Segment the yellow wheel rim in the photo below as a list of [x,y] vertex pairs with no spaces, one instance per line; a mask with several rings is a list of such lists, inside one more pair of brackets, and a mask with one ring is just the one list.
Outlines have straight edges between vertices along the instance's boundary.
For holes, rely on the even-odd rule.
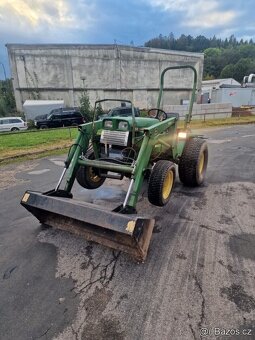
[[163,183],[163,187],[162,194],[164,200],[166,200],[169,196],[170,195],[173,184],[174,179],[174,175],[172,170],[169,170],[167,173]]
[[101,178],[97,175],[94,173],[96,172],[94,172],[92,167],[89,167],[88,172],[90,180],[96,183],[100,181]]
[[199,168],[199,174],[201,175],[203,171],[204,166],[204,162],[205,156],[204,158],[204,154],[203,152],[199,160],[199,165],[198,170]]

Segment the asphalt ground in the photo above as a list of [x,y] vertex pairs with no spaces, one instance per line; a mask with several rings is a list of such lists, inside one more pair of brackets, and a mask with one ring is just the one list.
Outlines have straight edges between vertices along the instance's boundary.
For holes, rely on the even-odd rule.
[[[146,263],[137,264],[127,255],[84,240],[65,232],[52,229],[43,229],[35,218],[18,203],[26,189],[45,191],[54,187],[61,173],[64,157],[53,157],[0,167],[0,339],[6,340],[43,339],[139,340],[198,339],[255,339],[255,124],[212,129],[203,132],[208,137],[209,161],[206,182],[202,187],[191,189],[182,186],[178,178],[169,204],[163,208],[154,207],[147,202],[145,185],[138,204],[139,211],[157,219]],[[90,192],[75,184],[74,193],[78,199],[114,207],[123,200],[128,183],[107,180],[103,188]]]

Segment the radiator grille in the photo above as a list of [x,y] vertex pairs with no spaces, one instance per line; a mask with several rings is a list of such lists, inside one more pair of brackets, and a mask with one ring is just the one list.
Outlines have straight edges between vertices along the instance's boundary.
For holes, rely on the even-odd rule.
[[129,131],[118,131],[106,130],[102,130],[100,141],[102,143],[110,145],[123,146],[127,146],[128,142]]

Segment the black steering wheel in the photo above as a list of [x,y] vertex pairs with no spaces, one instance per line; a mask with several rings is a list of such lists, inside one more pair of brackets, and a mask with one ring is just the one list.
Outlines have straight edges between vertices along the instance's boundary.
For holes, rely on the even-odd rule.
[[167,115],[166,112],[161,109],[155,108],[151,108],[153,109],[148,110],[148,116],[151,118],[155,118],[159,120],[160,121],[166,120],[167,119]]

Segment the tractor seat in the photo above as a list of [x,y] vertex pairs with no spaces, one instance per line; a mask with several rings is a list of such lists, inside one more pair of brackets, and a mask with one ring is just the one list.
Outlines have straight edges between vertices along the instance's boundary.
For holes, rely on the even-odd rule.
[[175,117],[177,121],[178,119],[179,121],[179,113],[175,113],[171,112],[170,113],[166,113],[168,119],[169,118]]

